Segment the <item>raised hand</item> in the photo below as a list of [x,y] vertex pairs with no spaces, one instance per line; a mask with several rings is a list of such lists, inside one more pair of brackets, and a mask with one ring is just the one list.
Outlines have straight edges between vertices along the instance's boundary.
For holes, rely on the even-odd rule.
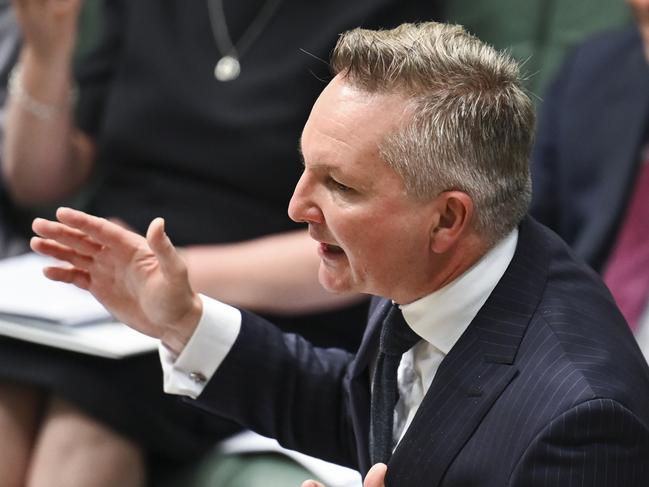
[[[387,470],[387,465],[380,463],[373,466],[369,471],[363,483],[363,487],[385,487],[385,477]],[[321,483],[314,480],[308,480],[302,483],[301,487],[326,487]]]
[[77,22],[82,4],[82,0],[13,0],[15,11],[25,39],[26,46],[42,61],[63,56],[69,57],[75,45],[77,26]]
[[39,236],[32,239],[31,246],[34,251],[68,262],[71,266],[57,266],[44,269],[45,276],[53,280],[71,283],[92,293],[117,319],[146,334],[160,338],[173,352],[180,352],[194,331],[202,312],[202,303],[189,284],[186,267],[164,231],[164,221],[159,218],[152,222],[145,238],[102,218],[98,218],[70,208],[59,208],[56,214],[58,222],[36,218],[33,223],[33,230]]

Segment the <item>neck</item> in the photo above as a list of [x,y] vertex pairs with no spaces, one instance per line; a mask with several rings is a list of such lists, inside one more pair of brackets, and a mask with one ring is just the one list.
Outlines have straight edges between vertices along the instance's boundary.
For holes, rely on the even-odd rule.
[[470,236],[443,254],[432,255],[421,282],[411,289],[396,293],[392,298],[397,304],[409,304],[446,286],[463,274],[484,256],[490,248],[484,241],[476,236]]

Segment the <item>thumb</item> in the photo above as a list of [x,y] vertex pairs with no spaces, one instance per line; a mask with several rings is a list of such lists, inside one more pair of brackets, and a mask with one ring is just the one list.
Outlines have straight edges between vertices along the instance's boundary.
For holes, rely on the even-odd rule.
[[301,487],[325,487],[323,484],[317,481],[313,480],[305,480],[301,485]]
[[149,226],[147,231],[146,238],[148,244],[158,260],[161,269],[164,275],[168,277],[172,276],[176,276],[184,271],[184,265],[171,241],[165,232],[165,222],[163,218],[158,217],[153,220]]
[[385,478],[387,470],[387,466],[382,463],[377,463],[369,470],[363,484],[363,487],[385,487]]

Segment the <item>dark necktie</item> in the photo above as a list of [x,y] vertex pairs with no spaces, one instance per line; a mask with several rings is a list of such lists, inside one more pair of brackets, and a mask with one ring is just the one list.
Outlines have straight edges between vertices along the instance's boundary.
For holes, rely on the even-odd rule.
[[611,291],[617,303],[632,329],[636,328],[647,303],[649,292],[649,162],[645,162],[637,174],[635,187],[629,205],[613,250],[604,273],[604,279]]
[[394,409],[398,398],[397,373],[402,354],[411,348],[421,339],[407,324],[398,305],[393,304],[382,324],[380,339],[380,346],[373,381],[373,387],[371,399],[370,452],[372,463],[387,463],[392,453],[392,441]]

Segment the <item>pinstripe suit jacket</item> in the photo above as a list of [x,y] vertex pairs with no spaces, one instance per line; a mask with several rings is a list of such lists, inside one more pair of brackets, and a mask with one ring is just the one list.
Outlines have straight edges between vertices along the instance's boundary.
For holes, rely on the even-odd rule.
[[[413,421],[389,463],[386,485],[401,487],[444,486],[506,487],[570,486],[649,487],[649,369],[605,287],[592,271],[574,260],[566,246],[554,234],[529,218],[521,224],[518,246],[510,266],[477,316],[444,360]],[[370,390],[368,368],[374,357],[379,326],[388,306],[384,299],[373,309],[362,345],[355,357],[339,350],[315,349],[299,337],[284,335],[254,315],[244,313],[241,333],[230,353],[197,401],[200,405],[232,418],[293,448],[365,471],[369,468],[368,443]]]

